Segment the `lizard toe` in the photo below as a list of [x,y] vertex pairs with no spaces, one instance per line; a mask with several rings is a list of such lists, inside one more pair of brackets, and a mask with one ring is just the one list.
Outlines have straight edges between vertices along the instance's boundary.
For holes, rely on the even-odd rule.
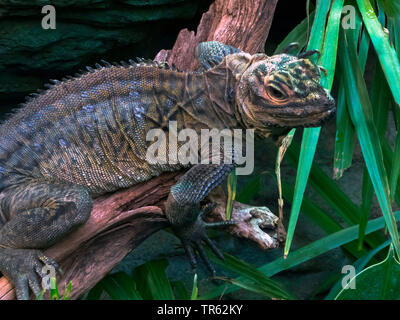
[[202,238],[203,240],[214,253],[216,256],[222,260],[226,260],[225,259],[222,253],[214,243],[205,233]]
[[45,256],[40,250],[26,249],[2,249],[0,253],[0,271],[15,285],[17,300],[29,300],[29,287],[36,297],[42,292],[40,280],[38,279],[48,275],[48,271],[50,270],[50,277],[59,268],[57,263],[52,259]]
[[28,281],[26,275],[22,274],[20,274],[13,280],[12,280],[14,283],[16,292],[16,296],[18,300],[29,300],[29,292]]
[[210,261],[206,252],[202,244],[206,244],[219,259],[224,260],[224,256],[221,252],[213,242],[207,235],[206,230],[207,225],[202,219],[198,219],[194,225],[189,228],[190,232],[183,232],[180,237],[186,254],[193,269],[197,268],[197,262],[196,257],[194,252],[198,253],[201,259],[207,268],[211,273],[214,276],[216,273],[215,269]]
[[41,292],[41,289],[37,275],[33,272],[28,272],[30,273],[20,273],[13,277],[11,277],[13,280],[15,287],[16,292],[16,296],[18,300],[29,300],[29,287],[37,298]]
[[214,277],[216,273],[216,271],[214,267],[210,261],[207,254],[204,249],[202,243],[199,241],[195,243],[195,247],[197,251],[202,259],[207,268]]
[[215,222],[205,223],[205,227],[208,228],[223,227],[235,225],[237,224],[237,222],[233,220],[227,220],[225,221],[221,221]]
[[45,254],[40,253],[39,257],[38,255],[39,260],[43,262],[46,265],[52,266],[60,275],[63,275],[63,272],[59,265],[51,258],[44,255]]
[[38,276],[33,272],[31,272],[28,276],[28,282],[29,286],[36,297],[37,297],[41,294],[42,288],[41,288]]
[[187,241],[183,242],[183,247],[191,265],[194,270],[197,268],[197,261],[192,247]]

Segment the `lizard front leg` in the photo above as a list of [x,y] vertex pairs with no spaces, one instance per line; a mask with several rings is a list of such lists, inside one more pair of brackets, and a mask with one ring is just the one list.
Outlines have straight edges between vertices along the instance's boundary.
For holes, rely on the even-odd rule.
[[17,299],[29,299],[29,286],[36,296],[41,292],[38,276],[42,276],[42,268],[44,264],[51,265],[58,270],[58,265],[50,258],[45,256],[39,249],[47,248],[76,227],[86,222],[90,215],[92,207],[92,201],[86,189],[81,186],[35,182],[11,187],[3,192],[4,196],[1,200],[0,229],[0,271],[15,285]]
[[223,164],[219,165],[211,164],[200,164],[193,167],[181,177],[179,181],[172,187],[167,201],[166,214],[170,222],[175,233],[181,240],[185,251],[193,268],[195,268],[197,264],[194,253],[194,249],[198,252],[201,257],[210,271],[214,274],[215,271],[206,254],[202,245],[203,242],[207,244],[219,258],[224,259],[222,254],[208,237],[205,228],[232,224],[232,222],[208,223],[203,221],[202,216],[213,210],[212,206],[207,206],[201,211],[200,203],[209,193],[223,181],[234,168],[234,164]]

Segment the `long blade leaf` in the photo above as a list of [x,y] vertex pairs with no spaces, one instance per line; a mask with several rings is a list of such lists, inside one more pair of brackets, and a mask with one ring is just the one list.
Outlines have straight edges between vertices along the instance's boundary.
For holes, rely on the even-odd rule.
[[397,229],[390,204],[389,187],[385,168],[383,162],[383,157],[377,130],[373,122],[372,108],[368,96],[368,92],[357,58],[356,48],[352,40],[346,41],[346,35],[351,38],[352,34],[349,32],[340,36],[341,42],[341,50],[339,50],[339,54],[342,70],[347,70],[344,74],[344,81],[347,93],[350,115],[354,124],[363,154],[366,165],[372,182],[383,214],[393,241],[396,252],[400,255],[399,237]]
[[[303,137],[297,173],[296,177],[295,192],[292,205],[287,235],[284,251],[285,258],[289,252],[303,197],[307,183],[309,174],[313,160],[320,132],[320,128],[306,128],[303,133]],[[326,37],[329,38],[329,46],[325,45],[322,52],[321,60],[324,66],[328,71],[328,76],[322,79],[325,88],[330,89],[332,84],[336,60],[337,42],[341,11],[343,6],[344,0],[334,0],[327,28]],[[318,1],[317,5],[315,18],[311,33],[308,49],[321,49],[324,40],[325,32],[320,32],[325,29],[326,19],[332,2],[327,0],[325,1]]]
[[[314,258],[331,250],[344,245],[357,239],[359,225],[353,226],[334,233],[303,247],[293,252],[287,258],[281,257],[257,269],[268,277],[272,277],[278,273],[300,264]],[[228,293],[238,290],[233,286],[228,286],[222,285],[201,296],[200,299],[211,299],[219,296],[223,293]],[[381,229],[385,226],[385,220],[383,216],[369,221],[366,230],[366,235]],[[396,221],[400,221],[400,210],[394,213]]]

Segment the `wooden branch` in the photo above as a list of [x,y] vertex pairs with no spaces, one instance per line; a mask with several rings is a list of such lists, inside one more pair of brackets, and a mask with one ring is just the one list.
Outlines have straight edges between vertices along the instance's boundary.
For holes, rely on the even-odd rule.
[[[94,207],[90,218],[83,226],[47,250],[45,254],[55,259],[60,265],[65,274],[58,282],[62,283],[72,281],[72,292],[71,299],[77,298],[100,280],[134,248],[150,235],[164,227],[168,226],[168,221],[163,213],[163,204],[169,192],[170,187],[174,184],[179,173],[168,173],[153,179],[144,184],[140,184],[113,194],[97,198],[94,202]],[[3,276],[0,280],[0,299],[14,299],[15,295],[11,285]]]
[[[132,250],[153,233],[169,225],[168,221],[163,212],[165,202],[170,188],[182,172],[164,174],[155,178],[146,183],[133,186],[131,188],[98,198],[94,202],[94,207],[90,219],[80,228],[50,248],[46,250],[45,254],[55,259],[60,265],[65,274],[57,282],[61,284],[72,282],[72,288],[71,299],[76,299],[98,282]],[[234,202],[232,218],[238,224],[230,227],[229,232],[235,235],[253,240],[263,249],[278,247],[275,230],[278,220],[266,207],[253,207]],[[225,198],[218,192],[214,192],[210,200],[217,202],[219,205],[209,219],[215,221],[225,219]],[[0,280],[0,300],[15,299],[14,289],[4,276]],[[268,228],[273,233],[270,235],[264,232],[260,228]]]
[[[55,259],[64,271],[64,275],[58,282],[62,291],[62,284],[72,281],[71,299],[76,299],[93,286],[100,280],[132,250],[150,235],[168,225],[168,221],[163,213],[164,203],[171,187],[182,172],[164,174],[145,183],[108,195],[96,199],[91,216],[87,223],[53,246],[45,251],[45,254]],[[196,34],[186,29],[181,31],[172,50],[161,50],[155,60],[165,60],[183,70],[195,70],[198,64],[194,61],[194,50],[199,41],[216,40],[235,46],[250,53],[262,51],[272,20],[277,0],[217,0],[210,7],[208,12],[203,15]],[[251,207],[235,202],[232,217],[238,225],[229,227],[232,234],[253,240],[264,249],[277,247],[276,232],[273,230],[279,220],[265,207]],[[0,280],[0,300],[15,299],[14,288],[3,276]],[[221,204],[214,212],[210,219],[220,220],[224,218],[225,206],[225,199],[217,194],[213,194],[214,200]],[[265,226],[271,229],[273,234],[269,235],[262,230]]]
[[161,50],[157,55],[155,60],[160,61],[167,61],[182,70],[196,70],[198,67],[197,61],[193,59],[196,46],[200,42],[215,40],[231,45],[252,54],[258,52],[264,52],[264,48],[278,0],[217,0],[212,4],[207,12],[202,17],[196,33],[187,29],[181,30],[179,34],[172,50]]

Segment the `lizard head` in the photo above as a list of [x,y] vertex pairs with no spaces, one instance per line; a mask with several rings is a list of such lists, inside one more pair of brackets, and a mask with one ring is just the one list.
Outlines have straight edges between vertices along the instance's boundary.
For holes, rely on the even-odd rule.
[[285,128],[302,127],[313,127],[321,125],[335,113],[335,102],[327,90],[322,87],[320,74],[321,68],[306,57],[316,52],[310,51],[298,56],[286,54],[280,54],[269,57],[264,54],[249,55],[243,52],[227,56],[227,63],[238,81],[237,83],[236,98],[239,113],[246,127],[255,129],[259,135],[265,136],[275,127]]

